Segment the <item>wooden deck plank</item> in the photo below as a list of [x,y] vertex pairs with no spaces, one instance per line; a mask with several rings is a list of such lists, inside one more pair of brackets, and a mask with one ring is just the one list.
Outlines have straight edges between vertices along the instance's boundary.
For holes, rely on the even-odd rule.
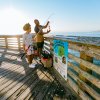
[[53,97],[58,85],[57,81],[53,81],[46,94],[43,99],[44,100],[53,100]]
[[45,81],[46,81],[42,88],[39,88],[42,90],[40,91],[39,92],[35,98],[33,99],[38,100],[42,100],[46,94],[48,89],[50,86],[52,82],[48,77]]
[[[18,81],[15,81],[10,85],[6,88],[2,90],[0,94],[1,94],[0,97],[1,100],[5,100],[6,99],[10,96],[19,88],[26,82],[28,81],[28,78],[29,80],[31,76],[31,72],[34,70],[29,70],[29,73],[28,73],[26,78],[26,75],[24,75],[21,77],[16,80]],[[2,94],[3,94],[3,95],[2,96]]]
[[[2,59],[0,62],[1,62],[0,68],[9,69],[11,67],[13,66],[9,66],[11,63],[9,62],[7,62]],[[1,70],[0,72],[1,74]],[[8,65],[8,66],[7,66],[7,65]]]
[[43,77],[44,77],[45,77],[45,74],[43,72],[43,68],[42,71],[43,76],[41,79],[39,79],[38,83],[33,87],[31,91],[33,91],[33,92],[29,93],[25,99],[26,100],[28,100],[32,98],[33,99],[32,95],[34,92],[34,88],[36,88],[37,85],[38,87],[41,82]]
[[[57,72],[58,71],[53,68],[50,69],[50,73],[52,73],[53,76],[55,76],[55,79],[58,84],[57,85],[58,85],[57,88],[58,88],[58,90],[61,90],[60,88],[58,88],[59,84],[63,86],[63,89],[62,90],[64,89],[64,91],[66,91],[65,96],[68,100],[81,100],[81,98],[74,92],[73,89],[69,86],[69,84],[67,84],[66,80],[63,79],[62,76]],[[52,98],[56,100],[57,99],[58,100],[60,99],[59,97],[59,95],[56,96],[55,98]],[[63,100],[62,98],[61,100]],[[67,84],[67,85],[66,84]],[[55,94],[55,93],[54,93]],[[58,97],[57,96],[58,96]],[[66,99],[65,99],[66,100]]]
[[[32,72],[32,76],[30,80],[24,85],[15,92],[14,93],[11,97],[10,96],[8,100],[14,100],[20,97],[21,96],[23,96],[23,99],[25,95],[26,97],[25,92],[29,87],[30,89],[31,84],[33,84],[35,80],[36,81],[38,79],[37,76],[38,78],[37,73],[37,72],[33,73]],[[39,70],[38,73],[38,74],[42,74]],[[26,84],[27,84],[27,85],[26,86]],[[24,93],[24,94],[23,95],[23,93]]]
[[[13,57],[12,53],[15,54],[13,53],[17,54],[19,52],[17,51],[11,51],[9,52],[11,53],[7,54],[8,51],[4,49],[4,53],[3,51],[0,58],[0,100],[16,100],[14,99],[21,100],[34,100],[32,99],[39,100],[67,100],[68,96],[66,90],[59,82],[55,76],[55,75],[50,72],[52,70],[44,68],[41,64],[40,66],[41,63],[37,62],[40,64],[33,69],[29,68],[27,62],[26,63],[25,59],[19,61],[16,59],[14,58],[17,58],[17,55],[14,55]],[[74,100],[73,98],[72,100]]]
[[15,76],[16,78],[18,74],[19,76],[20,72],[22,74],[24,74],[23,71],[25,72],[23,68],[21,67],[20,67],[16,70],[15,74],[14,72],[10,74],[5,77],[2,77],[0,80],[0,86],[3,84],[7,83],[10,79],[12,80],[16,80]]
[[[6,64],[6,66],[9,66],[7,69],[5,66],[4,67],[0,67],[0,75],[2,75],[2,74],[5,75],[5,74],[9,73],[10,70],[14,71],[13,70],[16,70],[18,68],[18,66],[15,65],[15,64],[11,64],[10,66],[9,64]],[[20,67],[20,66],[19,67]]]
[[[43,66],[43,73],[52,81],[56,78],[52,75],[51,74],[49,71],[49,69],[45,69]],[[44,70],[45,70],[45,71],[44,72]]]
[[69,99],[70,100],[77,100],[75,98],[71,99],[73,98],[70,98],[65,89],[58,81],[58,84],[54,94],[53,93],[54,97],[53,95],[53,100],[65,100]]
[[47,80],[51,80],[49,79],[45,76],[38,82],[38,83],[33,90],[33,91],[32,95],[30,99],[37,99],[35,98],[41,90],[45,85],[46,84],[47,85],[46,79]]
[[41,82],[41,79],[45,76],[42,72],[39,76],[39,78],[37,75],[37,79],[29,86],[30,87],[26,89],[25,92],[20,95],[17,99],[17,100],[21,99],[19,100],[26,100],[24,99],[28,97],[26,96],[30,97],[28,95],[32,96],[31,95],[31,94],[33,90],[33,87],[34,89],[39,82],[40,80]]
[[[11,82],[17,81],[17,77],[19,77],[19,76],[24,76],[25,73],[25,70],[22,68],[17,69],[16,72],[14,72],[11,74],[10,75],[8,74],[9,75],[0,79],[0,85],[4,85],[4,84],[10,83],[11,84]],[[11,76],[10,76],[11,75]]]
[[[9,89],[11,89],[15,84],[14,80],[10,80],[8,81],[4,84],[1,85],[0,89],[0,93],[7,93],[5,92],[9,91]],[[15,80],[16,80],[21,77],[21,75],[17,75],[19,76],[16,76]],[[24,73],[24,72],[25,71],[21,72]]]

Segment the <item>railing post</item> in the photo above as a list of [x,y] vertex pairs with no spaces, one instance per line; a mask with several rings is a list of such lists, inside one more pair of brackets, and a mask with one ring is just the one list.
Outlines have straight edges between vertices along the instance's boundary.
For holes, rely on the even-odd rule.
[[20,50],[20,36],[17,37],[18,45],[18,50]]
[[[89,62],[93,62],[93,57],[91,57],[87,55],[83,52],[80,52],[80,58]],[[83,65],[80,63],[80,68],[84,71],[90,74],[92,74],[92,71],[91,70],[87,68]],[[88,80],[81,75],[81,73],[79,73],[79,78],[86,83],[90,84]],[[79,87],[82,88],[82,86]],[[88,65],[87,64],[87,66],[88,66]]]
[[7,37],[5,37],[5,45],[8,50],[8,44]]

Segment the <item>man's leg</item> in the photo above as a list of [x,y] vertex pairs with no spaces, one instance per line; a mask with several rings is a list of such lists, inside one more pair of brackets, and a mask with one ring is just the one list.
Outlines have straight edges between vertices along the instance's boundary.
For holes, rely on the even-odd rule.
[[44,43],[45,42],[40,42],[37,44],[38,50],[38,56],[41,60],[41,55]]
[[39,58],[39,48],[37,48],[37,55]]
[[41,58],[42,48],[39,48],[39,58]]

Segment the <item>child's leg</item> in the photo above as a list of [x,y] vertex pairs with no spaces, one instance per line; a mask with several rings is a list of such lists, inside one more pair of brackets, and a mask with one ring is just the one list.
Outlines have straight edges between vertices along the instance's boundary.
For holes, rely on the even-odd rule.
[[33,59],[34,55],[33,47],[31,45],[29,49],[28,47],[27,54],[29,56],[27,56],[29,63],[30,64],[31,64]]
[[34,56],[34,54],[31,55],[31,60],[33,60]]
[[29,64],[31,64],[34,57],[34,54],[30,55],[27,56]]
[[27,58],[30,65],[32,63],[32,59],[31,55],[27,55]]

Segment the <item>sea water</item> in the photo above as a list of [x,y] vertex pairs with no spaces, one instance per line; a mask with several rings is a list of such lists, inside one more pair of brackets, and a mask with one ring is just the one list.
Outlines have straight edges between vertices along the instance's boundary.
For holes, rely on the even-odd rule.
[[93,37],[100,37],[100,32],[55,32],[50,34],[53,34],[51,35],[62,36],[80,36]]

